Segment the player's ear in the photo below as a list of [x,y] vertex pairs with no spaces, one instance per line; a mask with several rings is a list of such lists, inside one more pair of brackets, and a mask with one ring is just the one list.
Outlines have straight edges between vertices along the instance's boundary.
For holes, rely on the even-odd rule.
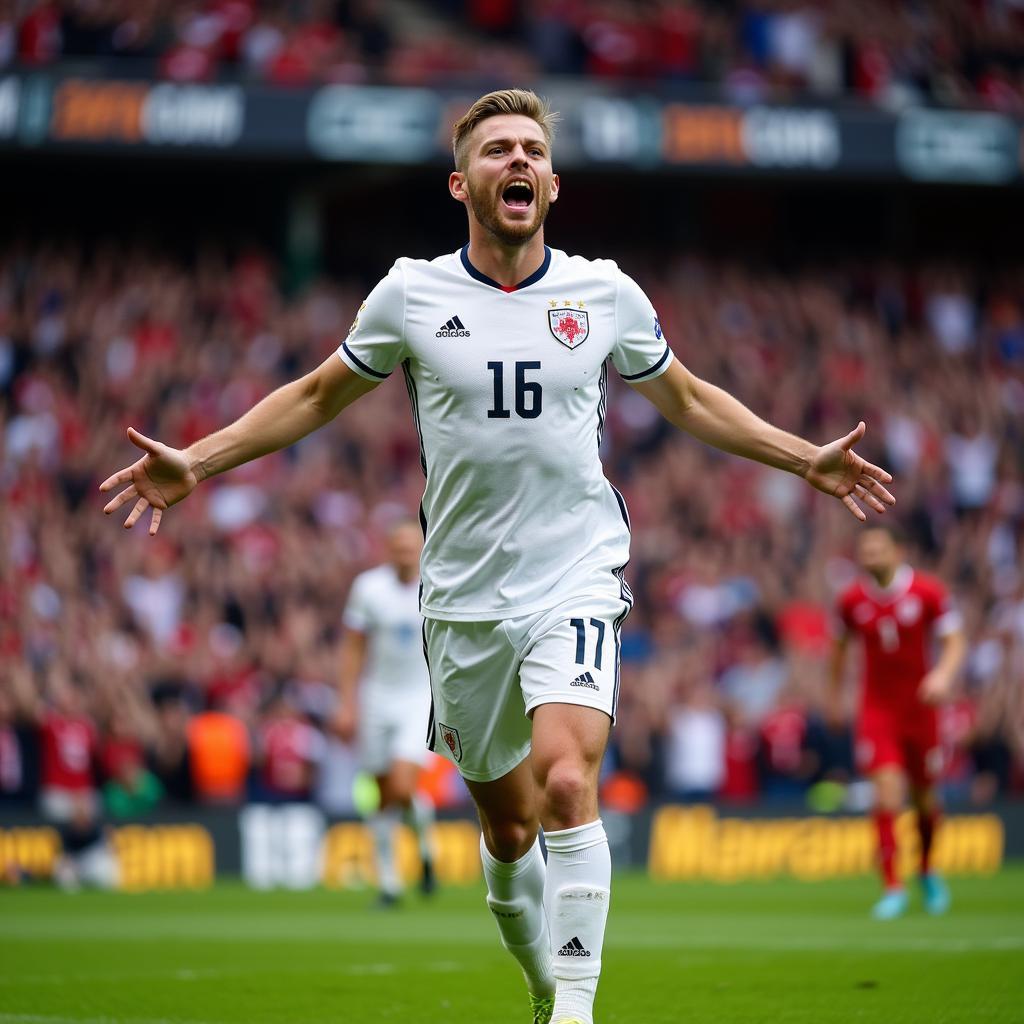
[[559,195],[560,185],[560,180],[557,174],[552,175],[549,200],[552,204],[557,201]]
[[468,197],[466,187],[466,176],[461,172],[456,170],[451,173],[449,179],[449,189],[452,197],[461,202],[465,202]]

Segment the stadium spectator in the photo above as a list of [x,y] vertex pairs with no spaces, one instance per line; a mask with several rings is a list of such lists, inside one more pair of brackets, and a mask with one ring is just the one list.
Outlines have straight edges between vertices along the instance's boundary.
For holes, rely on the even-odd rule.
[[273,803],[297,802],[306,803],[312,799],[318,767],[324,756],[325,739],[322,733],[311,725],[297,710],[290,695],[283,689],[272,695],[258,730],[255,761],[258,772],[258,781],[255,793],[258,799]]
[[240,718],[226,711],[210,710],[194,716],[188,725],[189,757],[196,796],[202,801],[214,803],[239,802],[244,797],[251,756],[248,731]]

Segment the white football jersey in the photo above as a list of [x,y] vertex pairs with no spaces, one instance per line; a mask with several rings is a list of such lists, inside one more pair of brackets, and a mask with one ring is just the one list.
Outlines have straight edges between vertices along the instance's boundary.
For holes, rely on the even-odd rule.
[[387,695],[392,699],[396,691],[429,694],[429,681],[427,667],[423,652],[422,621],[419,609],[419,580],[403,584],[392,565],[385,564],[357,576],[352,585],[343,618],[345,627],[368,634],[367,660],[362,681],[364,699],[372,699],[377,695]]
[[641,289],[611,261],[592,261],[546,248],[543,266],[512,290],[503,287],[471,266],[467,248],[429,261],[401,258],[367,298],[338,354],[357,374],[380,381],[402,365],[419,435],[426,484],[420,512],[426,540],[422,560],[422,615],[431,618],[468,621],[496,620],[548,609],[565,600],[614,587],[618,594],[628,556],[629,522],[623,498],[605,478],[598,451],[605,419],[608,361],[630,383],[652,379],[667,370],[673,358],[651,303]]

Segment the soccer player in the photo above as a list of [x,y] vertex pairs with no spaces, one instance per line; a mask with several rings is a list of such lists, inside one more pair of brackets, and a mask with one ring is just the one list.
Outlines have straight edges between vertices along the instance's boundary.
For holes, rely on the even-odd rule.
[[369,821],[375,845],[381,906],[394,905],[402,892],[396,857],[395,835],[402,816],[417,835],[422,863],[421,890],[430,894],[435,887],[431,840],[434,807],[417,789],[418,778],[428,753],[424,742],[430,710],[430,687],[422,646],[422,621],[419,611],[419,565],[423,538],[418,524],[409,521],[394,525],[388,537],[389,562],[358,576],[352,586],[343,620],[347,631],[342,644],[339,683],[340,704],[335,726],[342,739],[350,742],[357,734],[362,768],[376,777],[380,796],[379,808]]
[[[842,722],[844,663],[851,636],[859,636],[863,647],[863,677],[856,749],[859,768],[873,779],[875,794],[874,818],[878,836],[879,862],[886,891],[871,911],[876,919],[887,920],[901,916],[907,910],[908,898],[898,871],[894,822],[908,786],[920,837],[920,880],[925,908],[934,915],[947,911],[951,900],[945,883],[931,868],[931,852],[941,810],[936,786],[942,767],[937,705],[948,699],[965,652],[965,642],[959,614],[950,605],[948,594],[940,581],[909,567],[893,529],[873,526],[858,537],[857,557],[864,574],[840,596],[838,610],[842,628],[835,641],[831,667],[831,720]],[[932,642],[938,641],[939,655],[932,666]]]
[[[566,255],[544,243],[544,220],[561,187],[552,167],[553,115],[535,93],[503,89],[480,98],[454,126],[450,194],[468,213],[468,245],[431,261],[400,259],[368,296],[340,349],[310,374],[273,392],[234,423],[181,451],[129,430],[143,457],[105,480],[100,489],[126,488],[104,506],[108,513],[132,502],[126,528],[152,508],[149,531],[155,533],[167,508],[186,497],[202,480],[288,444],[317,429],[401,366],[420,438],[424,474],[421,608],[433,701],[428,744],[455,762],[474,796],[482,827],[481,851],[490,907],[504,944],[524,970],[535,1022],[591,1024],[610,895],[610,850],[597,809],[598,771],[614,717],[619,677],[619,630],[633,600],[624,578],[630,527],[623,498],[604,477],[598,451],[605,419],[609,365],[676,426],[717,447],[795,473],[864,519],[860,502],[880,513],[894,500],[884,486],[890,476],[852,451],[865,425],[822,447],[774,428],[720,389],[693,376],[671,352],[652,304],[638,286],[612,262]],[[544,829],[548,858],[544,865],[537,828]]]

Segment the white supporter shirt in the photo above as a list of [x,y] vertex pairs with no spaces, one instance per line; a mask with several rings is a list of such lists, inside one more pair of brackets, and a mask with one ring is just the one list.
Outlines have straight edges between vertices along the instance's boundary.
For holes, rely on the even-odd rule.
[[419,434],[426,485],[420,510],[426,536],[422,560],[422,614],[428,618],[469,621],[498,620],[547,609],[564,601],[616,586],[628,559],[629,527],[624,500],[605,478],[598,451],[606,409],[608,359],[625,381],[651,380],[667,370],[673,358],[649,298],[613,261],[589,260],[547,248],[541,269],[508,291],[470,265],[467,248],[430,261],[400,258],[363,304],[338,354],[354,371],[371,380],[384,380],[397,365],[402,365]]
[[422,621],[419,610],[418,580],[403,584],[392,565],[383,565],[358,575],[353,583],[343,617],[343,624],[348,628],[366,634],[368,638],[367,658],[362,679],[362,692],[365,699],[381,698],[391,702],[396,695],[429,694],[429,680],[427,667],[423,652]]

